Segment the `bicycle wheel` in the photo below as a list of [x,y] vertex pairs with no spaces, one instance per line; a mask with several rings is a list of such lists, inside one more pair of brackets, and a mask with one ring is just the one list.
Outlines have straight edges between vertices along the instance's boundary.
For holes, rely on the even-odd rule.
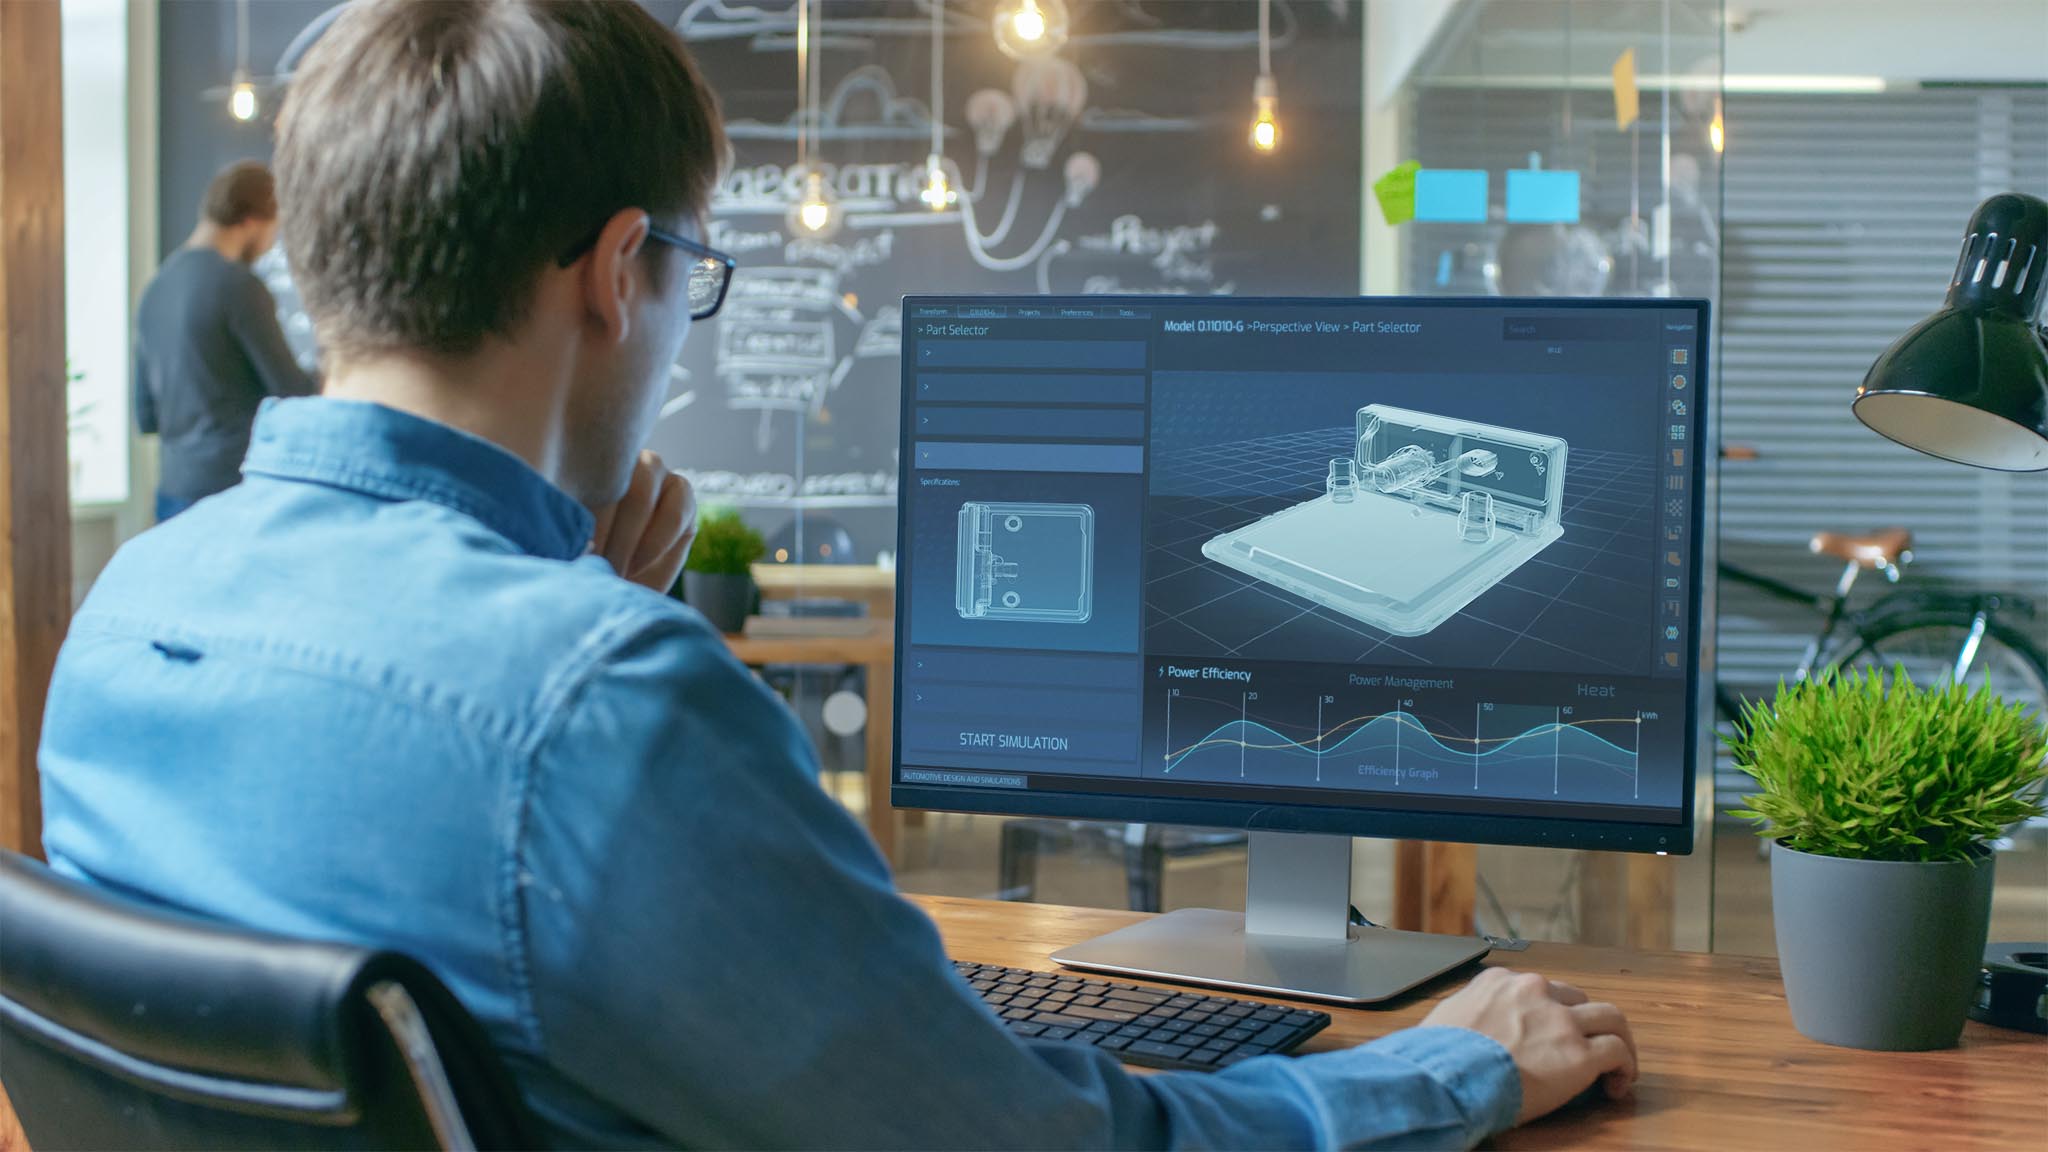
[[[1963,612],[1919,614],[1879,621],[1852,642],[1846,654],[1828,664],[1846,670],[1904,668],[1915,683],[1927,687],[1951,682],[1955,662],[1973,625],[1973,616]],[[2002,622],[1994,621],[1986,630],[1965,680],[1972,687],[1983,686],[2007,702],[2022,702],[2034,716],[2048,717],[2048,659],[2027,636]]]

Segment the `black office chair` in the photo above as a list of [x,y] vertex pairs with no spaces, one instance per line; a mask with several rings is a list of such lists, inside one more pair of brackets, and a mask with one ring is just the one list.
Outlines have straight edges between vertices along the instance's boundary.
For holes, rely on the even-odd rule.
[[149,907],[70,880],[25,857],[0,851],[0,1078],[35,1152],[77,1148],[350,1149],[534,1147],[540,1144],[512,1081],[480,1026],[436,977],[415,961],[394,953],[240,931]]

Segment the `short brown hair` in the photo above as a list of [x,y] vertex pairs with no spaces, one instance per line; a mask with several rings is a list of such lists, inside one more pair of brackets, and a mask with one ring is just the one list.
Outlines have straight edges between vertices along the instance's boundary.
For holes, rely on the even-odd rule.
[[488,334],[508,334],[522,322],[540,272],[627,207],[643,208],[658,220],[703,214],[725,156],[725,139],[714,97],[678,37],[631,1],[608,0],[358,0],[320,37],[297,70],[279,117],[276,156],[283,210],[282,235],[292,275],[322,343],[346,355],[410,348],[454,355],[470,351]]
[[276,218],[279,212],[275,181],[269,169],[258,161],[241,161],[225,167],[213,177],[206,189],[202,203],[202,214],[205,220],[220,227],[233,227],[251,219],[268,220]]

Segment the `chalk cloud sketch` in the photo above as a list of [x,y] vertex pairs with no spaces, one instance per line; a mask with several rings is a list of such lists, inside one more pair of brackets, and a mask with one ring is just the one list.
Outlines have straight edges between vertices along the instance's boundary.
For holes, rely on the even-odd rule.
[[[884,67],[872,64],[859,67],[840,80],[816,114],[818,141],[928,140],[931,133],[931,112],[925,101],[897,94],[892,76]],[[773,123],[746,119],[727,122],[726,131],[730,139],[796,141],[805,126],[794,111],[785,120]]]

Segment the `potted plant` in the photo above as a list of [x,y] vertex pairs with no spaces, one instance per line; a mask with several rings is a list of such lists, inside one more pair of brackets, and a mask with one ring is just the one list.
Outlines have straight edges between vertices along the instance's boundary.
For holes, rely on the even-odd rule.
[[1736,763],[1761,789],[1732,814],[1752,821],[1770,839],[1775,934],[1787,999],[1798,1031],[1827,1043],[1866,1049],[1924,1050],[1956,1044],[1977,984],[1987,934],[1995,859],[1989,845],[2011,824],[2040,813],[2048,721],[1964,684],[1921,689],[1899,668],[1890,673],[1834,674],[1779,689],[1773,701],[1749,705],[1730,743]]
[[751,565],[765,553],[764,539],[729,506],[707,509],[700,517],[695,541],[692,545],[681,580],[674,591],[723,633],[739,633],[758,600],[758,591],[751,575]]

